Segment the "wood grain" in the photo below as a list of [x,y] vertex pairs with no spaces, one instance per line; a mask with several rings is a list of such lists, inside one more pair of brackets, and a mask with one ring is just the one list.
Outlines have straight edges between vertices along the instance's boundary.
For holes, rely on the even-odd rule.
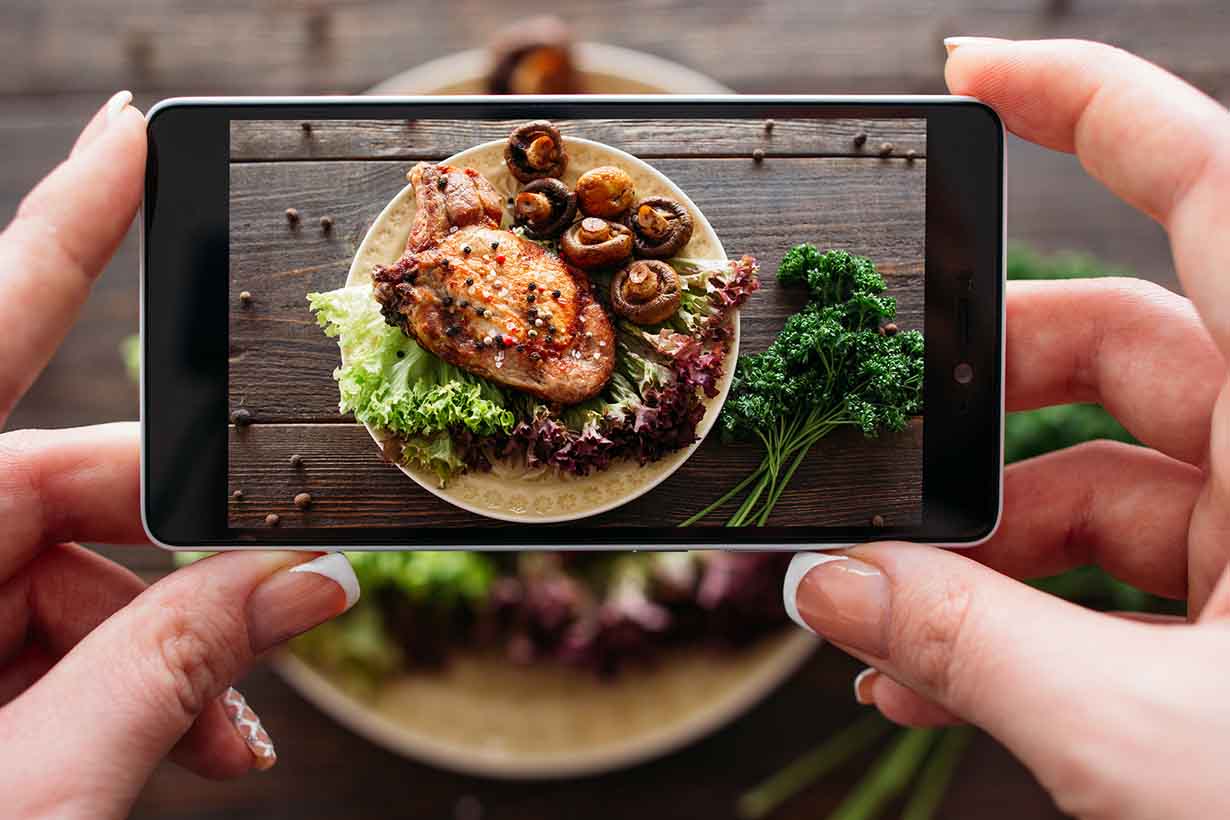
[[[256,421],[342,421],[336,409],[337,393],[330,374],[338,361],[336,343],[322,335],[307,307],[305,294],[343,286],[352,256],[372,220],[404,183],[405,162],[333,162],[243,163],[231,166],[231,406],[248,408]],[[925,161],[813,158],[772,160],[761,163],[732,159],[676,159],[655,161],[654,165],[689,193],[722,240],[728,254],[752,253],[762,260],[764,285],[741,314],[745,351],[762,350],[777,333],[786,316],[800,305],[800,294],[778,288],[774,279],[776,263],[790,246],[807,238],[823,246],[850,248],[873,258],[889,280],[891,293],[897,297],[902,327],[922,327]],[[283,212],[292,205],[302,213],[298,228],[289,225]],[[319,229],[318,218],[326,213],[334,218],[334,228],[326,233]],[[237,297],[245,289],[254,296],[246,306]]]
[[[355,424],[258,424],[243,428],[230,427],[230,490],[242,489],[243,499],[228,502],[231,526],[263,528],[266,514],[279,513],[283,528],[383,526],[404,528],[477,526],[482,527],[514,526],[468,513],[432,495],[385,461],[364,428]],[[888,524],[905,525],[919,521],[922,473],[922,420],[916,420],[906,432],[867,439],[853,429],[835,432],[821,441],[805,460],[777,506],[771,523],[786,526],[814,526],[869,523],[873,515],[882,515]],[[721,443],[715,431],[674,475],[647,494],[611,512],[585,519],[586,526],[644,526],[647,521],[676,524],[703,507],[760,464],[761,450],[751,445]],[[305,513],[292,502],[300,492],[310,492],[314,503]],[[291,455],[302,457],[302,466],[292,466]],[[716,514],[708,524],[720,525],[724,518]]]
[[[769,131],[761,119],[695,120],[682,119],[634,120],[589,119],[580,121],[555,120],[562,134],[599,141],[644,159],[702,155],[712,157],[748,157],[758,148],[767,156],[875,156],[881,144],[889,141],[898,157],[910,150],[923,157],[926,150],[926,122],[916,119],[776,120]],[[312,120],[307,130],[299,120],[248,120],[232,122],[230,134],[231,161],[355,159],[437,160],[484,142],[503,139],[524,120],[421,120]],[[866,140],[859,146],[854,139],[860,134]]]
[[[1228,80],[1225,41],[1228,8],[1222,0],[1087,0],[1059,3],[1043,0],[929,0],[907,4],[891,0],[863,0],[857,4],[759,0],[719,0],[703,4],[610,0],[569,4],[566,16],[579,38],[631,46],[687,65],[744,92],[893,92],[942,91],[943,36],[970,32],[1016,38],[1067,36],[1099,38],[1136,51],[1214,91]],[[409,66],[462,49],[483,45],[495,33],[490,6],[471,0],[450,3],[445,7],[424,1],[376,0],[325,3],[314,0],[229,0],[203,5],[163,0],[8,0],[0,33],[0,93],[107,92],[132,85],[178,93],[355,93]]]

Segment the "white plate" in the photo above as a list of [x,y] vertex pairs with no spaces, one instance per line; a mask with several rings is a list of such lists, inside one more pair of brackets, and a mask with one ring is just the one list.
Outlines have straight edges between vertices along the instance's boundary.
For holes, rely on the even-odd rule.
[[[608,469],[585,476],[563,476],[554,471],[513,472],[499,464],[490,472],[472,471],[451,480],[442,488],[431,470],[398,464],[400,469],[423,488],[457,507],[489,518],[523,524],[542,524],[564,522],[600,514],[632,501],[664,481],[688,459],[714,425],[731,386],[739,345],[739,318],[733,316],[733,336],[716,397],[706,400],[706,413],[697,427],[697,442],[643,466],[626,459],[612,464]],[[572,188],[583,171],[602,165],[616,165],[630,172],[637,181],[637,197],[663,195],[680,201],[694,217],[694,235],[679,255],[692,258],[726,260],[726,254],[712,226],[683,190],[651,165],[621,150],[591,140],[565,136],[570,158],[563,180]],[[346,285],[355,286],[370,282],[370,271],[376,264],[392,264],[402,253],[415,212],[413,189],[408,184],[391,200],[371,226],[353,259]],[[505,199],[520,187],[503,162],[504,141],[491,141],[468,149],[443,160],[443,164],[473,168],[483,174]],[[384,431],[365,425],[378,447],[388,436]]]

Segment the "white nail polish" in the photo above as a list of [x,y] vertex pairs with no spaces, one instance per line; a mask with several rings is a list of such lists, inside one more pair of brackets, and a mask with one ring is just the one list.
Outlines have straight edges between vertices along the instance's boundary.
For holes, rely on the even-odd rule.
[[347,558],[341,553],[330,553],[294,567],[289,572],[309,572],[319,574],[332,580],[342,588],[346,597],[346,610],[351,609],[360,597],[360,586],[357,578]]
[[220,699],[227,717],[241,738],[252,753],[255,760],[255,767],[259,770],[268,770],[277,762],[277,754],[271,739],[265,730],[259,718],[246,702],[243,696],[235,688],[228,688]]
[[805,575],[814,567],[827,562],[845,560],[845,556],[822,553],[799,553],[794,556],[787,570],[783,586],[783,600],[786,611],[789,616],[795,623],[813,633],[815,632],[801,617],[797,608],[796,600],[798,587]]
[[125,89],[114,94],[107,102],[105,108],[105,117],[108,124],[114,122],[125,108],[133,101],[133,94]]
[[855,678],[853,682],[853,689],[856,702],[862,705],[870,705],[874,703],[874,698],[870,696],[870,691],[865,696],[863,690],[865,685],[868,689],[874,683],[874,676],[878,674],[878,670],[872,667],[868,667],[860,672]]

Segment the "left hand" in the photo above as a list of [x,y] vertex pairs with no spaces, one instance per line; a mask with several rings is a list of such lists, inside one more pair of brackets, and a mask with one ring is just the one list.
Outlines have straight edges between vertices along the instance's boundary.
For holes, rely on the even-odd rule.
[[[124,568],[72,542],[76,540],[124,544],[147,542],[140,520],[138,427],[131,423],[52,431],[19,431],[0,434],[0,812],[4,817],[123,818],[156,766],[166,756],[207,777],[230,777],[274,764],[273,747],[254,714],[230,685],[259,655],[348,608],[358,596],[358,582],[342,554],[239,552],[215,556],[171,575],[150,587]],[[0,240],[0,425],[45,365],[73,323],[93,283],[127,231],[141,199],[146,155],[145,120],[121,91],[88,124],[69,157],[26,198]]]

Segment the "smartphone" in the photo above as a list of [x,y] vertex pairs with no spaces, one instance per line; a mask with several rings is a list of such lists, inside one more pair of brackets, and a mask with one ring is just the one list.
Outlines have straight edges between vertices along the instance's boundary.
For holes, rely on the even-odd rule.
[[142,237],[142,504],[148,536],[167,548],[522,549],[806,549],[885,538],[969,546],[990,537],[1000,517],[1002,473],[1005,212],[1004,131],[996,113],[975,99],[925,96],[575,97],[169,99],[151,109]]

